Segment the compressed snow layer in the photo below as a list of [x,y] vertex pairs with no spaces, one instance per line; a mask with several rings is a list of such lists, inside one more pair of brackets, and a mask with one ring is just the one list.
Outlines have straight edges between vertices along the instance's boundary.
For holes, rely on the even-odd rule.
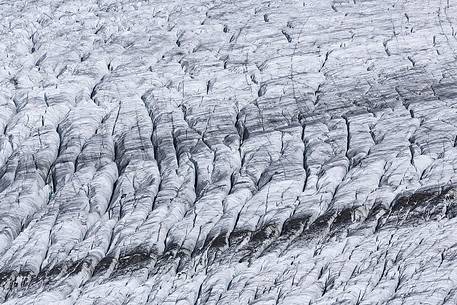
[[436,0],[351,0],[263,1],[45,0],[0,2],[0,302],[13,305],[232,304],[457,304],[457,208],[455,204],[457,149],[457,37],[457,2]]

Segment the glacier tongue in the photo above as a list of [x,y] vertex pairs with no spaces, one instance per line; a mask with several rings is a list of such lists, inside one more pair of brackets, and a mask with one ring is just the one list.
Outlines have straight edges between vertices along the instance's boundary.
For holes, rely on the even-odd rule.
[[457,167],[457,59],[457,2],[436,0],[305,0],[238,1],[72,0],[18,0],[0,2],[0,303],[24,305],[221,304],[457,304],[457,212],[456,199]]

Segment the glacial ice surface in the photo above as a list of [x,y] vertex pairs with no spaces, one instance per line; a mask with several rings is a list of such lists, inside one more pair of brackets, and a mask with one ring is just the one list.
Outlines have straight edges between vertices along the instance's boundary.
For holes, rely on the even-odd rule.
[[0,3],[0,303],[23,305],[270,304],[457,304],[457,34],[457,3],[452,0],[236,0],[5,0]]

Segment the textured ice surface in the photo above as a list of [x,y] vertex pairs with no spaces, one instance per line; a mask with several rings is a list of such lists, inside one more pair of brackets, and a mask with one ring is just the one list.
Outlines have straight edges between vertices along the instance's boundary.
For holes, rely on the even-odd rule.
[[266,1],[162,0],[3,0],[0,8],[0,302],[13,305],[232,304],[457,304],[457,206],[455,201],[457,176],[457,3],[453,0],[276,0]]

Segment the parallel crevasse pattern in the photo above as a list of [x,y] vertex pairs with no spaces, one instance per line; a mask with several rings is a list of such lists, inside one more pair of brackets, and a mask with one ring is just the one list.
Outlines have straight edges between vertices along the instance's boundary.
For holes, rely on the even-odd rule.
[[20,0],[0,2],[0,301],[5,304],[135,304],[453,304],[457,302],[455,190],[457,154],[457,31],[457,5],[453,1],[393,0],[226,1]]

